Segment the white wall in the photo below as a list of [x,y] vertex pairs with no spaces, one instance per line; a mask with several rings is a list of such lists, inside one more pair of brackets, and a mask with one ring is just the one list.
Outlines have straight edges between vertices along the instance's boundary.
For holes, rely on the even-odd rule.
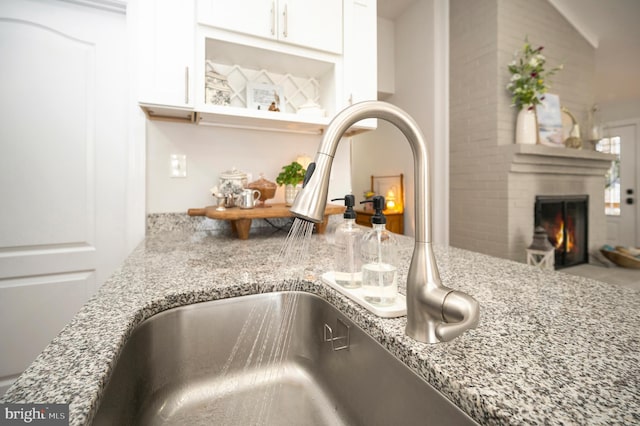
[[[371,185],[370,176],[374,174],[379,175],[395,175],[403,172],[397,167],[398,160],[389,156],[396,156],[399,151],[386,149],[384,141],[402,137],[401,133],[392,126],[382,120],[378,120],[378,127],[375,131],[360,135],[352,139],[352,183],[357,203],[363,199],[363,193],[369,190]],[[378,100],[388,100],[395,93],[395,22],[384,18],[378,18],[377,49]],[[403,148],[408,149],[407,145]]]
[[628,99],[624,100],[605,102],[598,103],[599,109],[599,118],[604,123],[616,121],[640,118],[640,99]]
[[[395,93],[385,100],[402,108],[414,118],[425,135],[431,156],[433,200],[433,242],[448,243],[448,103],[448,0],[416,0],[395,22],[394,42],[395,46]],[[389,124],[380,121],[377,131],[357,136],[353,140],[353,177],[355,193],[359,198],[364,190],[368,189],[371,175],[405,174],[405,234],[414,236],[413,169],[413,158],[410,147],[403,135]]]
[[395,24],[393,21],[379,17],[377,20],[377,49],[378,59],[377,63],[378,87],[378,99],[382,100],[392,95],[395,91]]
[[[146,197],[147,213],[186,213],[187,209],[216,205],[209,191],[212,186],[217,185],[219,174],[234,167],[252,174],[252,180],[257,180],[262,172],[267,180],[274,181],[282,166],[295,160],[298,155],[315,156],[321,137],[312,135],[226,128],[198,125],[157,121],[147,121],[147,192]],[[340,197],[351,191],[348,144],[343,141],[338,148],[332,171],[329,198]],[[171,178],[169,174],[169,160],[171,154],[185,154],[187,159],[187,178]],[[278,188],[275,199],[270,202],[284,202],[284,188]]]

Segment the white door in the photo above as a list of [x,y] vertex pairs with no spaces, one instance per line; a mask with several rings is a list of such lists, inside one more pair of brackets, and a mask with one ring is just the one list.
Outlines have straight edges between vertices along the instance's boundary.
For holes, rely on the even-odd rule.
[[62,1],[2,0],[0,4],[0,132],[0,310],[0,395],[33,360],[122,261],[132,245],[127,236],[132,227],[127,220],[127,202],[132,196],[126,191],[129,168],[127,147],[128,81],[127,69],[126,18],[124,11],[116,12]]
[[607,244],[614,246],[636,247],[640,245],[640,239],[638,233],[640,226],[637,204],[640,199],[637,192],[640,187],[640,174],[638,174],[636,165],[640,163],[639,159],[640,151],[638,147],[638,122],[621,122],[610,124],[604,128],[606,137],[599,145],[609,147],[615,153],[619,153],[620,157],[618,170],[613,172],[614,178],[608,187],[606,207],[607,219]]

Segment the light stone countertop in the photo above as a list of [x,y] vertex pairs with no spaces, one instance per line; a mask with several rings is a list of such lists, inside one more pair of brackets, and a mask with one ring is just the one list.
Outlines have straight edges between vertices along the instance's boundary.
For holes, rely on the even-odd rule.
[[[331,247],[325,236],[313,234],[309,249],[313,256],[306,269],[302,289],[325,298],[482,425],[640,424],[640,292],[558,272],[542,271],[529,266],[450,247],[434,246],[443,284],[468,293],[481,302],[480,326],[447,343],[432,345],[417,343],[403,334],[407,318],[385,319],[376,317],[321,282],[320,275],[331,268]],[[5,394],[2,402],[70,403],[70,425],[88,424],[95,413],[103,389],[124,342],[138,324],[158,312],[181,305],[235,296],[288,289],[276,260],[287,234],[264,228],[252,229],[249,240],[239,240],[230,236],[227,229],[187,230],[183,224],[149,232],[147,237]],[[412,250],[412,239],[402,237],[400,282],[404,282]]]

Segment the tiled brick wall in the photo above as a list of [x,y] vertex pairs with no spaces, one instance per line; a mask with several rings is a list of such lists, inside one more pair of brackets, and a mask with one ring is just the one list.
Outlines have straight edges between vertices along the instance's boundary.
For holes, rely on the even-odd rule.
[[[552,78],[550,92],[558,94],[562,102],[586,129],[587,111],[593,103],[594,93],[595,51],[569,23],[545,0],[451,0],[450,7],[450,130],[450,241],[452,245],[501,257],[525,261],[524,248],[530,243],[533,232],[533,205],[536,193],[547,195],[563,193],[590,193],[592,199],[602,197],[601,182],[597,177],[566,176],[565,180],[540,174],[526,174],[509,172],[513,152],[506,148],[513,143],[517,110],[511,107],[510,93],[505,89],[510,77],[507,66],[516,50],[522,47],[526,35],[533,45],[543,45],[549,67],[564,64],[564,69]],[[590,218],[594,225],[604,224],[604,214]],[[590,231],[591,241],[599,241],[599,230]],[[601,203],[590,208],[600,209]]]
[[[497,47],[498,95],[498,113],[501,118],[498,135],[500,144],[512,144],[514,138],[516,110],[511,107],[510,93],[505,89],[510,77],[507,66],[516,50],[521,49],[526,35],[533,46],[542,45],[549,69],[561,64],[565,67],[550,79],[550,93],[558,94],[563,105],[575,115],[582,128],[586,131],[587,112],[594,102],[595,96],[595,50],[547,0],[496,0],[498,7]],[[470,3],[470,0],[464,0],[463,3]]]
[[498,0],[452,0],[450,4],[450,182],[450,241],[452,245],[503,257],[508,248],[504,227],[507,222],[507,189],[506,170],[497,152],[499,123],[498,108],[499,99],[498,80]]

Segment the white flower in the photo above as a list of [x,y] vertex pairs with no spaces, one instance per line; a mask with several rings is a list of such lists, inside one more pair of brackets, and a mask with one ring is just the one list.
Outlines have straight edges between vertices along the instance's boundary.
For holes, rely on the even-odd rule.
[[537,54],[536,57],[537,60],[540,61],[544,61],[547,59],[541,54]]
[[538,65],[538,61],[536,57],[532,57],[529,62],[529,65],[533,67],[536,67]]
[[511,81],[516,81],[520,79],[521,77],[521,75],[517,73],[515,74],[513,74],[511,78]]

